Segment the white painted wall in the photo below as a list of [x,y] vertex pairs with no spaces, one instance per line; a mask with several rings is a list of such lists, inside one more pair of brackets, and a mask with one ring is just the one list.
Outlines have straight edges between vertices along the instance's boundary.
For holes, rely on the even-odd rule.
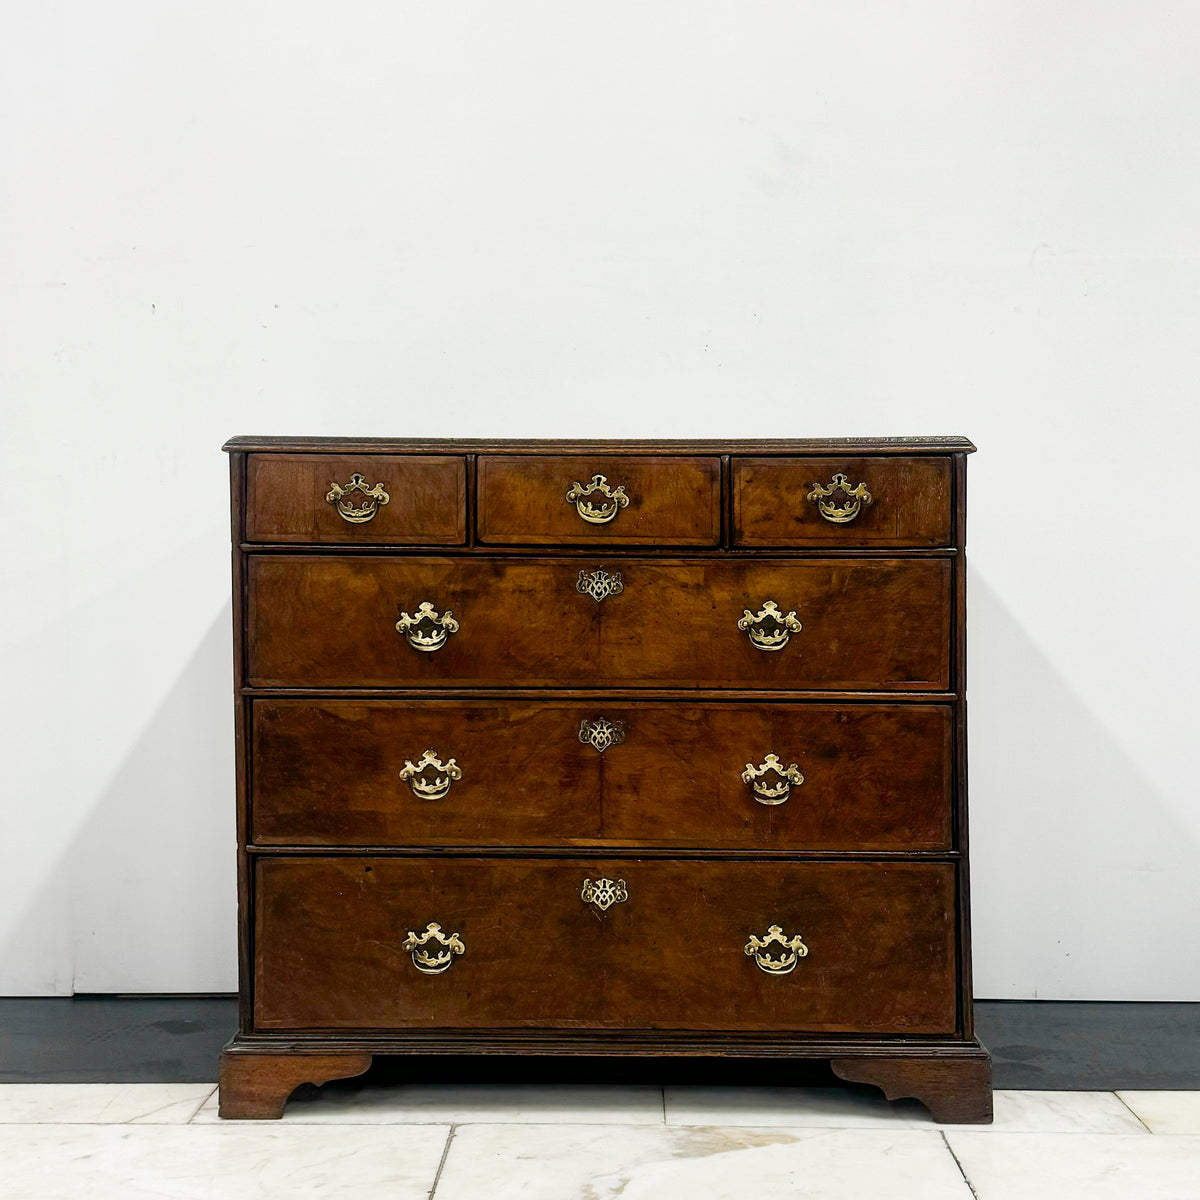
[[1196,381],[1200,362],[1200,111],[1196,103],[1200,8],[1190,3],[949,2],[493,3],[13,0],[3,11],[4,557],[0,993],[223,990],[235,986],[226,464],[217,447],[231,433],[560,436],[965,434],[973,438],[970,619],[977,994],[987,997],[1200,999],[1197,769]]

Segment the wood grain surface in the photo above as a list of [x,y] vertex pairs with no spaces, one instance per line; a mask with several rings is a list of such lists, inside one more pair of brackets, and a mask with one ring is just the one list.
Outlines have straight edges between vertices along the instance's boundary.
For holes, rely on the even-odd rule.
[[[952,709],[943,705],[710,704],[649,702],[256,700],[253,706],[254,841],[261,844],[535,846],[609,845],[780,850],[933,851],[950,849]],[[780,805],[764,806],[741,777],[748,762],[760,766],[770,752],[799,767],[805,779]],[[463,773],[441,800],[422,799],[398,775],[406,761],[416,764],[428,747]],[[625,740],[601,753],[578,739],[581,723],[601,716],[621,725]]]
[[[804,1030],[944,1034],[955,1030],[954,866],[934,863],[760,863],[622,859],[408,859],[374,858],[264,858],[258,863],[256,1027],[260,1029],[551,1027]],[[401,947],[409,930],[420,934],[431,921],[459,936],[466,950],[442,975],[421,974]],[[751,935],[765,937],[774,923],[789,937],[800,935],[810,950],[790,975],[770,977],[743,950]],[[629,899],[604,911],[580,899],[581,885],[599,877],[625,880]]]
[[[252,556],[248,567],[248,676],[254,686],[347,687],[429,686],[634,686],[945,690],[950,686],[951,561],[940,559],[853,559],[792,561],[621,559],[624,590],[599,604],[576,590],[582,563],[576,560]],[[415,651],[394,628],[402,610],[412,613],[425,601],[453,613],[461,628],[435,653]],[[783,613],[794,610],[804,627],[780,651],[757,650],[737,623],[747,609],[756,614],[772,599]]]
[[[483,544],[644,544],[713,546],[720,541],[720,462],[719,458],[578,456],[540,455],[478,458],[478,537]],[[588,486],[594,474],[605,475],[608,488],[622,487],[630,503],[606,524],[589,524],[565,498],[575,482]]]
[[[247,457],[247,537],[249,541],[287,543],[458,545],[466,541],[466,466],[463,457],[359,455],[253,455]],[[376,508],[375,516],[363,523],[347,522],[326,498],[335,482],[344,488],[356,472],[364,476],[368,485],[382,484],[390,500]]]
[[[838,457],[834,458],[735,458],[732,463],[733,545],[750,546],[809,547],[937,547],[950,545],[952,534],[952,460],[945,458]],[[821,516],[817,502],[807,499],[816,483],[829,487],[834,474],[844,474],[853,487],[864,483],[873,500],[849,523],[835,523]]]

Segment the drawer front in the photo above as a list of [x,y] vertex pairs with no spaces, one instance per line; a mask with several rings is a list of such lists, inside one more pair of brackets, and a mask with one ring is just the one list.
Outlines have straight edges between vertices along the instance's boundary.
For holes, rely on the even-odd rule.
[[714,546],[720,541],[720,462],[718,458],[651,457],[483,456],[478,459],[479,540],[485,544],[676,545]]
[[[768,1029],[785,1031],[944,1034],[955,1030],[954,869],[949,863],[766,863],[617,859],[445,859],[349,858],[260,859],[257,869],[255,1023],[259,1029],[582,1028]],[[612,881],[587,902],[580,897],[584,882]],[[423,971],[414,962],[414,954],[427,956]]]
[[[567,846],[598,845],[795,850],[904,851],[950,848],[952,710],[944,705],[709,704],[609,702],[258,700],[253,704],[253,839],[259,843],[380,846]],[[602,720],[617,731],[614,744],[606,745]],[[766,761],[773,753],[781,770]]]
[[[585,687],[626,685],[869,690],[946,690],[949,685],[951,563],[944,559],[845,559],[794,561],[611,559],[603,569],[584,559],[311,558],[252,556],[249,565],[248,676],[254,686],[349,687],[546,686]],[[578,591],[597,569],[612,588],[620,574],[620,589],[600,601]],[[804,625],[795,633],[770,617],[769,603],[780,614]],[[760,649],[751,637],[765,638],[776,649]],[[414,649],[409,636],[421,640],[433,650]],[[423,603],[431,614],[417,621]]]
[[465,498],[465,459],[458,457],[363,455],[358,456],[255,454],[248,456],[246,534],[249,541],[292,543],[431,544],[462,545],[466,539]]
[[736,458],[732,463],[733,535],[734,545],[793,547],[942,547],[952,543],[952,460],[944,457],[916,458],[876,457],[872,458]]

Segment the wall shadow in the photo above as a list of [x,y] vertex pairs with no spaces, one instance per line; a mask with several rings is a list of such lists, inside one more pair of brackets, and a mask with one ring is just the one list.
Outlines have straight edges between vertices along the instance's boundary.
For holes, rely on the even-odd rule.
[[1196,944],[1195,867],[1198,839],[1087,702],[1037,647],[985,578],[969,568],[969,652],[970,824],[976,996],[1000,999],[1188,1000],[1200,993],[1195,956],[1181,951]]
[[236,989],[236,848],[230,603],[226,603],[210,623],[165,696],[36,892],[26,897],[22,915],[11,923],[3,953],[32,953],[44,929],[47,898],[68,887],[74,992],[227,992]]

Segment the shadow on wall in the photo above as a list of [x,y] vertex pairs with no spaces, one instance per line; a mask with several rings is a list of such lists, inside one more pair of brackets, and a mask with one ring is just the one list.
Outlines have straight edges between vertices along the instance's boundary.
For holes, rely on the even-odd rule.
[[[210,624],[166,696],[80,826],[43,891],[62,885],[52,877],[63,872],[69,886],[75,992],[210,992],[236,989],[236,930],[233,708],[230,686],[231,616],[228,602]],[[30,899],[7,952],[34,953],[43,919],[41,892]]]
[[1098,714],[1039,649],[985,579],[969,571],[969,699],[972,902],[976,996],[992,998],[1193,1000],[1198,987],[1195,958],[1179,951],[1196,941],[1194,885],[1197,838],[1118,740],[1121,712]]

